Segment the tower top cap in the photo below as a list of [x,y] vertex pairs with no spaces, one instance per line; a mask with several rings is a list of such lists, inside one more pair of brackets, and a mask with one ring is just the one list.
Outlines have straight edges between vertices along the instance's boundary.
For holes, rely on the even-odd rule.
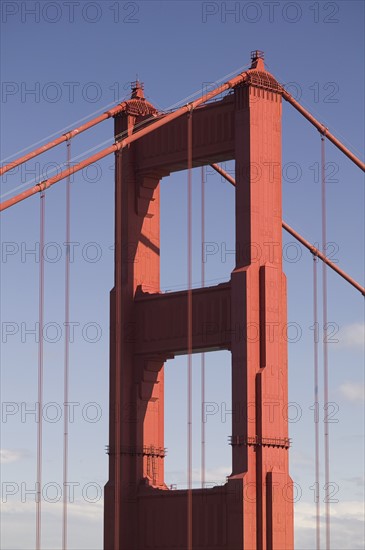
[[134,99],[143,99],[145,98],[144,93],[144,84],[138,80],[131,82],[131,87],[132,91],[131,98]]
[[251,69],[254,69],[265,70],[264,63],[264,52],[260,50],[255,50],[251,51]]

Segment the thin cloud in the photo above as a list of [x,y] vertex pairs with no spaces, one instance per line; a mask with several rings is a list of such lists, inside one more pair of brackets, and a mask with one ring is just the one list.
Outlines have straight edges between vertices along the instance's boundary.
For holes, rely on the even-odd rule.
[[357,487],[364,487],[365,481],[365,477],[363,476],[359,476],[355,477],[349,478],[344,478],[344,481],[354,485]]
[[348,381],[341,385],[339,389],[343,397],[348,401],[362,403],[365,399],[365,388],[364,384],[351,382]]
[[349,348],[355,349],[364,348],[365,342],[365,323],[359,323],[353,323],[342,327],[340,331],[338,336],[339,342],[340,347]]
[[26,457],[27,455],[26,451],[18,450],[0,449],[0,460],[1,464],[4,464],[16,462]]
[[[344,550],[363,550],[365,541],[363,529],[364,505],[362,501],[342,501],[331,505],[331,542],[333,548]],[[315,518],[315,505],[307,502],[303,502],[295,504],[295,534],[296,542],[295,547],[301,550],[303,549],[314,548],[315,542],[316,519]],[[324,506],[323,504],[320,518],[322,537],[324,537],[324,526],[325,522],[324,511]]]
[[[96,549],[102,547],[103,518],[103,498],[94,504],[80,500],[68,504],[69,531],[69,547],[75,550]],[[26,502],[20,502],[18,495],[1,504],[3,517],[2,528],[2,545],[8,550],[30,550],[34,549],[34,523],[36,504],[31,498]],[[43,547],[49,550],[59,550],[62,527],[62,514],[63,502],[52,503],[43,501],[42,507],[43,527]],[[21,521],[22,529],[19,529],[19,521]]]
[[[205,479],[206,487],[211,487],[215,485],[221,485],[227,482],[226,478],[231,474],[232,468],[229,466],[221,466],[216,468],[206,470],[205,475]],[[166,483],[174,485],[178,489],[186,489],[187,487],[186,471],[182,470],[176,471],[166,471],[165,474]],[[201,469],[192,469],[192,481],[194,488],[201,487]]]

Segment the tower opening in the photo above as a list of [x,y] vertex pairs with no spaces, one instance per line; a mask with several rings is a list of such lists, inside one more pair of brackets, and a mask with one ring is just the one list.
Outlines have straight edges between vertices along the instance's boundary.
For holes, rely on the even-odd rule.
[[[231,355],[229,351],[205,352],[205,398],[202,404],[201,353],[193,354],[193,399],[193,434],[192,443],[193,463],[192,472],[193,488],[208,488],[224,484],[227,476],[231,474],[231,448],[229,444],[229,437],[231,435],[232,413],[231,382]],[[187,483],[187,372],[187,356],[178,356],[165,363],[165,445],[167,452],[165,459],[165,483],[171,489],[187,489]],[[205,441],[205,467],[203,473],[202,460],[202,434]]]

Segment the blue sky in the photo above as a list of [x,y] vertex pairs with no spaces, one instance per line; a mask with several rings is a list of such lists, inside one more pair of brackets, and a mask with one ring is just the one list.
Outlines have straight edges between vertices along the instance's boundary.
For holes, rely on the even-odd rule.
[[[1,4],[1,159],[5,159],[92,114],[128,95],[137,74],[144,83],[146,96],[157,108],[166,109],[224,76],[249,65],[250,50],[264,49],[267,68],[321,121],[363,159],[364,141],[364,5],[361,1],[297,2],[8,2]],[[75,489],[75,503],[70,506],[69,547],[76,550],[102,548],[102,496],[97,490],[107,480],[108,368],[108,294],[113,282],[113,158],[107,158],[85,173],[75,176],[72,187],[72,241],[78,243],[71,269],[71,319],[75,324],[75,340],[71,347],[70,400],[76,403],[74,423],[70,427],[70,480],[80,484]],[[1,216],[2,263],[1,268],[2,325],[1,398],[3,403],[1,429],[2,524],[1,545],[8,550],[33,548],[35,502],[23,492],[34,485],[36,457],[34,416],[24,414],[37,400],[37,346],[32,335],[27,333],[37,320],[38,272],[37,257],[28,253],[38,240],[39,197],[33,197]],[[330,400],[336,404],[335,423],[331,425],[331,480],[338,485],[338,503],[331,505],[333,549],[363,548],[363,495],[364,315],[361,295],[330,271],[328,318],[338,332],[330,349]],[[284,268],[288,278],[288,319],[302,328],[301,340],[289,345],[289,398],[302,413],[297,422],[291,422],[291,475],[303,492],[296,505],[296,549],[314,548],[314,456],[312,326],[312,258],[304,249],[290,247],[293,239],[284,234]],[[65,251],[64,185],[60,183],[47,193],[47,242],[45,322],[49,323],[49,336],[45,346],[45,402],[49,404],[44,431],[44,483],[62,483],[62,419],[51,423],[63,401],[63,282]],[[283,107],[283,219],[312,242],[320,242],[320,186],[316,178],[316,164],[320,159],[320,139],[317,131],[286,103]],[[334,243],[334,258],[355,280],[364,280],[364,184],[362,172],[328,143],[328,241]],[[183,171],[161,182],[161,262],[163,290],[186,287],[186,175]],[[186,481],[186,358],[179,358],[166,364],[166,481],[183,486]],[[234,190],[217,175],[207,174],[206,241],[217,243],[220,251],[234,248]],[[207,479],[222,483],[230,472],[229,419],[217,413],[207,421]],[[230,356],[225,352],[207,355],[207,401],[218,404],[220,413],[230,407]],[[59,147],[2,179],[1,196],[10,197],[13,190],[66,161],[65,147]],[[44,549],[59,548],[61,538],[61,504],[47,503],[44,507]],[[93,147],[112,142],[112,123],[108,121],[72,141],[72,158]],[[228,278],[234,266],[232,255],[215,254],[206,263],[206,278],[211,285]],[[199,435],[200,356],[194,358],[194,470],[199,481]],[[195,242],[200,243],[200,170],[193,172],[193,226]],[[200,257],[198,244],[194,248],[193,282],[200,283]],[[15,495],[4,502],[4,483],[13,483]],[[321,482],[323,487],[323,421],[321,425]],[[296,263],[291,253],[299,253]]]

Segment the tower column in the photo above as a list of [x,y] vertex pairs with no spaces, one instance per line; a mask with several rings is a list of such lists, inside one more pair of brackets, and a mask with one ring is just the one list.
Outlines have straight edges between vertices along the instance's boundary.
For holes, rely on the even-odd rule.
[[[159,173],[139,173],[135,148],[134,144],[117,153],[115,160],[115,286],[111,293],[110,389],[109,480],[105,492],[105,511],[104,550],[130,550],[135,547],[139,535],[138,502],[139,487],[146,483],[163,486],[163,370],[164,358],[160,355],[142,357],[136,354],[135,344],[138,330],[135,322],[134,305],[135,296],[142,291],[158,293],[160,289],[160,228]],[[132,95],[125,110],[115,118],[115,139],[120,140],[134,131],[135,124],[157,112],[145,99],[142,86],[137,81],[133,86]],[[114,516],[116,447],[115,416],[118,407],[120,448],[119,471],[119,503],[120,517],[119,542],[114,540]],[[117,408],[116,397],[117,369],[120,369],[120,403]],[[118,324],[116,311],[119,306],[120,321]]]
[[281,95],[277,82],[265,69],[261,52],[254,52],[247,82],[235,89],[236,221],[236,267],[232,275],[232,320],[234,336],[232,340],[232,386],[233,420],[232,439],[233,467],[232,478],[243,478],[243,519],[244,547],[258,550],[293,549],[293,534],[291,514],[291,481],[288,475],[287,386],[286,323],[286,288],[282,265],[281,120]]

